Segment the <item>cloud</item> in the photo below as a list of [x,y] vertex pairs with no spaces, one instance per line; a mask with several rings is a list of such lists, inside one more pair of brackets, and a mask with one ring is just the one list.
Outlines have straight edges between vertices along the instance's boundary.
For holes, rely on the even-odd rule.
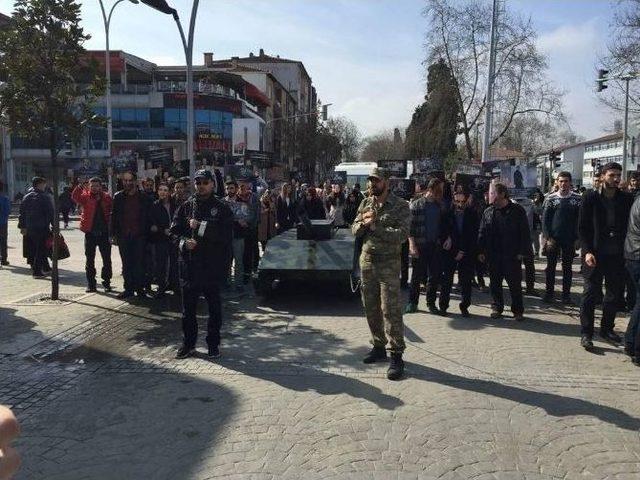
[[600,103],[594,91],[595,72],[598,59],[598,51],[605,42],[602,17],[594,17],[580,23],[563,24],[541,35],[537,42],[539,49],[549,57],[549,75],[558,86],[566,91],[564,101],[566,114],[573,129],[579,134],[589,138],[597,137],[603,133],[603,127],[613,124],[614,115]]

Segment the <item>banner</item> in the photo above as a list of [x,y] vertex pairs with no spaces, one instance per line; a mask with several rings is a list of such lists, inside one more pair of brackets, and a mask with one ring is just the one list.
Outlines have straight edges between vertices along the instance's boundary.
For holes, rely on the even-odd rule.
[[390,177],[401,178],[406,178],[407,174],[407,160],[377,160],[377,167],[387,169],[390,173]]
[[454,181],[454,193],[460,189],[461,189],[477,199],[483,199],[485,192],[489,191],[489,187],[491,182],[491,177],[487,177],[479,175],[475,175],[460,173],[456,173]]
[[415,192],[416,181],[413,179],[391,178],[389,182],[389,187],[392,193],[401,198],[405,200],[410,200],[414,196]]
[[444,171],[444,164],[443,159],[434,157],[423,159],[417,159],[413,160],[413,173],[418,174],[428,174],[433,172],[437,172]]
[[347,171],[334,171],[331,176],[329,180],[332,185],[336,184],[339,185],[346,185],[347,181]]

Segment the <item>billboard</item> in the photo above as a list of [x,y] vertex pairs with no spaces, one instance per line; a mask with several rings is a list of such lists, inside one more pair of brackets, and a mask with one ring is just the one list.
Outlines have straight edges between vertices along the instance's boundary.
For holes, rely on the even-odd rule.
[[258,152],[263,150],[263,135],[264,123],[260,120],[253,118],[234,118],[232,129],[232,154],[235,156],[241,156],[245,155],[245,151],[249,150]]

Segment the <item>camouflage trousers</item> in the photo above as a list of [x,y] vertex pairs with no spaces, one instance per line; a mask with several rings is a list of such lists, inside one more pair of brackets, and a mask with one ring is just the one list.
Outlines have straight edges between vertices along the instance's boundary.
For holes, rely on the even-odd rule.
[[372,344],[377,347],[385,347],[389,342],[389,351],[393,353],[402,353],[405,348],[400,285],[400,276],[401,262],[398,255],[382,255],[374,256],[363,252],[360,257],[361,279],[361,297],[368,323],[372,336]]

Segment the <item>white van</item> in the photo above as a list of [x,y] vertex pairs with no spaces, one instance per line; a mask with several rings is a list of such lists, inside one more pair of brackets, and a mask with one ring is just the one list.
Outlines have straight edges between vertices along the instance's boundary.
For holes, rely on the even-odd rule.
[[373,169],[377,167],[377,162],[345,162],[347,163],[342,163],[334,167],[334,171],[347,171],[347,184],[352,187],[354,184],[359,183],[362,190],[366,189],[367,179],[373,170]]

